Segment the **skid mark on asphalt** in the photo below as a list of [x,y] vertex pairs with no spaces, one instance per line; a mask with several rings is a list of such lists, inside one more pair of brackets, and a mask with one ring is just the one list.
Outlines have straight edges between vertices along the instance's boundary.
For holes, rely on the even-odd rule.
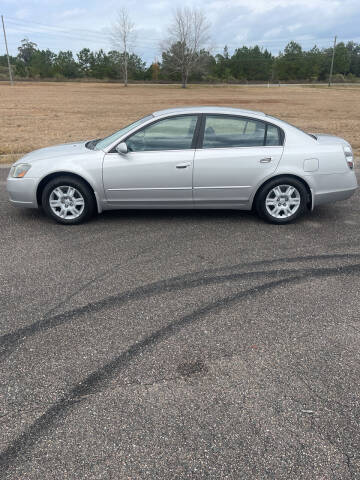
[[59,419],[65,416],[69,410],[84,399],[99,392],[117,375],[142,353],[149,352],[155,346],[178,333],[184,328],[204,319],[208,314],[220,311],[242,300],[249,298],[255,298],[260,294],[278,287],[285,286],[308,281],[313,278],[330,277],[346,274],[351,275],[360,274],[360,264],[339,267],[312,269],[312,271],[298,271],[296,275],[262,284],[217,300],[202,307],[174,322],[168,324],[135,343],[122,353],[86,377],[72,388],[58,401],[54,404],[7,447],[0,455],[0,472],[6,473],[13,463],[21,460],[21,456],[30,450],[40,440],[42,436],[53,428]]
[[[63,306],[70,300],[75,297],[80,293],[86,290],[90,286],[94,284],[100,280],[102,280],[111,275],[121,267],[124,267],[129,264],[140,256],[151,251],[151,248],[146,248],[132,256],[128,260],[128,261],[113,265],[111,268],[106,270],[100,274],[97,275],[88,281],[84,283],[81,287],[74,291],[64,299],[46,312],[43,317],[47,317],[53,314],[57,309]],[[0,346],[1,344],[1,337],[0,338]]]
[[[31,337],[79,318],[87,314],[95,313],[105,308],[122,305],[130,301],[158,294],[165,293],[230,281],[235,281],[243,279],[253,279],[279,275],[290,275],[294,273],[310,273],[315,269],[282,269],[257,271],[215,276],[208,275],[242,269],[248,267],[267,266],[275,264],[315,261],[334,259],[353,259],[360,258],[360,254],[329,254],[317,256],[294,257],[253,262],[222,267],[195,272],[147,284],[103,299],[56,315],[51,315],[59,305],[55,306],[45,314],[43,318],[27,326],[0,337],[0,346],[2,350],[0,354],[0,359],[8,356],[24,341]],[[111,274],[118,267],[114,267],[84,284],[78,291],[67,297],[66,302],[95,282],[100,279]]]

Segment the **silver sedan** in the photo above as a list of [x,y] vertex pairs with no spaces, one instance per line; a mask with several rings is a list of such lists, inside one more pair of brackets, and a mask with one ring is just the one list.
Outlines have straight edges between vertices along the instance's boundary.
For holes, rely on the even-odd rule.
[[349,198],[357,188],[352,148],[349,143],[341,138],[322,134],[308,134],[285,122],[261,112],[219,107],[188,107],[158,111],[141,119],[105,138],[44,148],[27,154],[12,166],[7,182],[10,200],[15,206],[36,208],[41,206],[49,217],[63,224],[77,224],[88,219],[96,212],[112,209],[225,209],[254,210],[264,219],[277,224],[286,224],[318,205]]

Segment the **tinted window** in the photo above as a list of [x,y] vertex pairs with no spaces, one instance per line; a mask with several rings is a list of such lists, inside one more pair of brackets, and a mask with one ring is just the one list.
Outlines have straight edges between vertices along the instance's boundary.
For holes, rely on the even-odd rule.
[[238,147],[261,146],[264,144],[265,128],[265,123],[263,122],[250,119],[242,118],[219,116],[214,116],[208,115],[206,119],[203,144],[203,148]]
[[281,138],[280,131],[277,127],[268,124],[267,128],[266,143],[267,146],[276,146],[281,145]]
[[174,117],[159,121],[148,126],[131,136],[126,141],[129,151],[148,151],[169,150],[190,149],[192,146],[192,142],[197,120],[197,116],[188,115],[186,116]]

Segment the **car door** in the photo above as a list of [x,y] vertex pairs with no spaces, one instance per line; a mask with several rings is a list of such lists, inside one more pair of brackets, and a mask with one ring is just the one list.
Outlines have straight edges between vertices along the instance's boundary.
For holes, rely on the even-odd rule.
[[169,207],[192,208],[193,204],[192,195],[192,180],[194,153],[195,132],[199,116],[188,114],[168,117],[164,119],[157,120],[130,135],[125,139],[129,152],[121,155],[114,150],[105,155],[103,163],[103,180],[105,192],[108,203],[121,207],[136,208]]
[[237,116],[215,115],[205,115],[202,124],[203,140],[200,144],[200,148],[196,152],[194,162],[193,189],[194,206],[198,208],[215,207],[226,207],[233,208],[246,207],[255,188],[276,169],[283,152],[283,133],[278,127],[261,120]]

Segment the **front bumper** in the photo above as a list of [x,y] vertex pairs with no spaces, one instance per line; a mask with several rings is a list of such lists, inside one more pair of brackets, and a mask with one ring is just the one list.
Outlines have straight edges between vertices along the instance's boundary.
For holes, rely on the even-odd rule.
[[29,208],[37,208],[38,206],[36,195],[36,191],[37,187],[38,179],[34,178],[16,178],[8,177],[6,187],[9,194],[9,199],[11,203],[15,206]]

